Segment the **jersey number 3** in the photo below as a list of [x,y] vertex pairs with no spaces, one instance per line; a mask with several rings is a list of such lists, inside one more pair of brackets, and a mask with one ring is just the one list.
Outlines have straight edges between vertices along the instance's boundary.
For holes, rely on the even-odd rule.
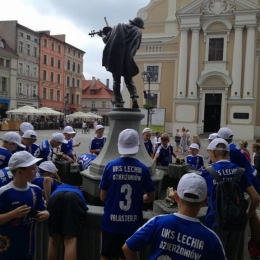
[[120,209],[124,211],[128,211],[129,210],[131,206],[131,202],[132,188],[129,184],[125,184],[123,185],[122,185],[121,189],[121,193],[126,193],[125,196],[126,204],[125,206],[125,201],[119,201],[119,205]]

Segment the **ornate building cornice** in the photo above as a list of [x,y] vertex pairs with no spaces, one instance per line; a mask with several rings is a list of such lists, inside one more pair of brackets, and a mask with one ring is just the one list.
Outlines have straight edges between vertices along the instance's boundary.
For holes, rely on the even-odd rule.
[[218,15],[222,13],[232,13],[235,9],[236,11],[236,6],[234,1],[222,0],[211,0],[209,1],[204,1],[202,5],[201,6],[201,12],[204,14],[213,14]]

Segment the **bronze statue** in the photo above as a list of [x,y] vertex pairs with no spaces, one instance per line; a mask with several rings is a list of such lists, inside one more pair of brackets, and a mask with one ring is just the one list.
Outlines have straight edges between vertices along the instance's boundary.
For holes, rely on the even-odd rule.
[[129,92],[133,102],[132,108],[139,108],[137,101],[138,96],[136,88],[132,78],[139,73],[139,69],[134,60],[135,55],[140,46],[142,37],[142,33],[141,29],[144,29],[144,23],[142,18],[137,17],[132,20],[129,20],[129,24],[120,23],[112,28],[108,26],[104,27],[102,31],[96,32],[92,31],[89,35],[93,36],[93,35],[97,34],[102,37],[103,40],[106,45],[103,51],[102,66],[112,73],[113,78],[113,82],[114,100],[111,102],[117,107],[124,107],[124,102],[120,90],[121,76],[123,76],[127,88]]

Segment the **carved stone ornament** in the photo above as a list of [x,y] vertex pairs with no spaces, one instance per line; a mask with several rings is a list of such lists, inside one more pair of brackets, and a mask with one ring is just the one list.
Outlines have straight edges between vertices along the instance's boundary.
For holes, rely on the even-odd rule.
[[235,2],[230,0],[211,0],[209,1],[204,1],[201,7],[201,12],[204,14],[213,14],[218,15],[222,13],[229,13],[235,10],[236,10]]

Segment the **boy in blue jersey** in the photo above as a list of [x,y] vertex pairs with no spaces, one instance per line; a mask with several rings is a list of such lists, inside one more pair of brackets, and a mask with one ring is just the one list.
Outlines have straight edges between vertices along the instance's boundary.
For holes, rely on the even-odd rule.
[[46,204],[48,204],[51,193],[52,193],[56,190],[57,186],[56,182],[53,179],[53,178],[56,173],[56,167],[52,161],[44,161],[46,162],[42,162],[38,167],[39,172],[41,176],[39,177],[35,177],[32,183],[38,186],[42,189],[44,193],[44,197],[46,202]]
[[22,137],[24,133],[28,130],[34,130],[34,129],[33,125],[27,122],[23,122],[20,126],[18,132],[21,137]]
[[65,141],[66,139],[67,143],[63,143],[62,142],[60,151],[63,152],[63,158],[68,161],[71,162],[77,161],[74,153],[73,152],[73,137],[76,133],[71,126],[66,126],[63,131],[64,137],[65,135]]
[[149,154],[149,156],[153,158],[154,153],[153,150],[153,145],[151,141],[152,130],[149,128],[145,128],[142,132],[143,139],[144,145],[148,154]]
[[44,205],[44,202],[42,198],[42,192],[39,187],[29,183],[33,180],[36,170],[36,163],[42,159],[37,159],[27,152],[23,151],[14,153],[9,162],[9,168],[13,175],[13,181],[6,185],[0,188],[0,248],[0,260],[6,260],[15,259],[28,260],[32,259],[34,252],[34,220],[39,221],[44,221],[48,218],[49,214]]
[[155,154],[154,159],[153,159],[156,164],[162,166],[167,166],[170,164],[168,163],[172,163],[172,156],[175,158],[177,158],[176,154],[174,152],[173,147],[170,143],[169,145],[170,140],[169,136],[167,133],[163,133],[161,136],[161,144],[160,144],[157,146]]
[[160,260],[164,259],[169,260],[182,260],[189,259],[212,260],[226,260],[223,247],[217,235],[209,229],[202,225],[197,217],[200,208],[206,206],[208,200],[207,197],[207,188],[205,180],[202,177],[195,173],[190,173],[185,175],[181,178],[176,191],[174,193],[174,198],[178,205],[178,213],[166,215],[157,216],[151,219],[143,226],[131,237],[126,242],[123,247],[124,252],[127,260],[138,260],[137,252],[149,244],[151,245],[150,260]]
[[64,259],[73,260],[77,260],[77,237],[79,236],[88,208],[84,197],[81,190],[77,188],[67,184],[60,184],[57,188],[52,194],[49,202],[47,206],[50,213],[50,217],[48,222],[49,236],[48,260],[57,260],[60,250],[60,244],[63,238],[65,251],[64,255]]
[[26,147],[22,144],[21,143],[21,138],[17,133],[13,132],[9,132],[5,133],[3,138],[0,138],[1,141],[2,139],[2,144],[0,148],[0,169],[2,169],[8,166],[8,163],[12,155],[12,152],[16,151],[18,146],[19,146],[24,149]]
[[190,153],[187,157],[186,160],[187,164],[189,164],[191,169],[194,170],[198,171],[202,171],[202,170],[204,166],[204,160],[202,155],[198,154],[199,150],[199,145],[195,143],[192,143],[190,146]]
[[[206,220],[207,226],[216,232],[220,238],[222,242],[225,249],[226,255],[228,260],[232,260],[237,259],[237,254],[241,237],[244,232],[231,232],[221,229],[216,226],[216,220],[214,215],[214,211],[216,211],[216,189],[218,184],[213,178],[207,171],[208,170],[203,170],[202,175],[201,175],[206,181],[208,189],[208,194],[210,202],[209,205],[212,205],[214,207],[209,206],[206,216]],[[229,153],[229,145],[225,140],[220,138],[215,138],[209,145],[207,149],[211,160],[213,169],[218,173],[223,180],[226,178],[233,178],[237,169],[240,168],[232,162],[228,161]],[[256,191],[252,185],[251,181],[246,172],[245,172],[238,183],[241,189],[249,194],[251,201],[250,205],[247,211],[248,218],[250,218],[254,213],[259,202],[259,197]]]
[[102,231],[101,236],[101,260],[117,258],[126,259],[122,251],[122,247],[126,239],[134,233],[143,223],[142,207],[144,202],[150,202],[154,200],[155,196],[155,188],[150,175],[149,169],[145,165],[135,158],[140,146],[140,139],[137,131],[130,129],[126,129],[119,134],[118,143],[118,150],[121,157],[108,163],[105,168],[102,177],[100,185],[100,198],[105,204],[101,227]]
[[0,187],[1,187],[9,183],[13,180],[13,175],[11,171],[10,171],[8,167],[1,169],[0,172]]
[[54,133],[51,140],[44,140],[39,146],[40,152],[39,157],[43,158],[42,160],[44,161],[48,161],[52,160],[54,152],[53,153],[53,149],[58,147],[63,143],[65,143],[66,145],[67,141],[65,139],[64,135],[60,133]]
[[90,153],[94,154],[99,155],[99,154],[104,146],[106,141],[106,137],[103,136],[104,131],[104,127],[101,125],[97,125],[95,128],[96,137],[92,138],[92,140],[90,144],[89,151]]
[[[242,150],[237,148],[233,141],[234,134],[231,129],[224,127],[226,128],[221,128],[218,132],[218,137],[225,139],[229,145],[229,160],[233,163],[246,170],[245,173],[247,174],[251,181],[256,191],[259,193],[259,182],[257,177],[256,176],[257,172],[252,166],[245,155]],[[260,256],[260,221],[258,217],[256,212],[254,212],[250,218],[249,223],[251,231],[251,238],[249,242],[250,254],[251,258],[257,258],[255,257]]]

